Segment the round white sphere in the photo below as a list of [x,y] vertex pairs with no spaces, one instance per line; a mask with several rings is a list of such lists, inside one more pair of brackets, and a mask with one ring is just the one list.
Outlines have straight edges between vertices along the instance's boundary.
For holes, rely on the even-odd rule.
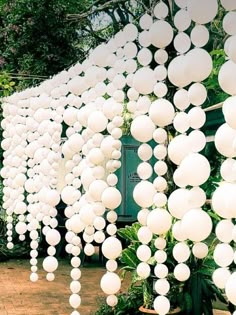
[[236,180],[236,163],[234,159],[228,158],[221,164],[220,173],[221,175],[224,180],[228,182],[235,182]]
[[236,153],[234,149],[233,144],[235,140],[236,136],[236,130],[231,128],[228,124],[225,123],[220,126],[216,132],[215,137],[215,145],[219,153],[229,158],[232,158],[236,156]]
[[[145,115],[140,115],[142,116],[138,116],[132,121],[130,130],[133,137],[137,140],[141,142],[147,142],[151,140],[152,138],[153,133],[155,129],[155,126],[153,120],[149,117]],[[145,130],[145,133],[142,131]]]
[[235,95],[236,93],[236,84],[234,80],[234,76],[236,69],[236,63],[230,60],[228,60],[222,65],[219,72],[218,77],[219,84],[222,90],[228,94],[233,95]]
[[138,275],[139,276],[143,279],[145,279],[149,277],[151,272],[151,270],[150,265],[145,262],[142,262],[138,264],[136,271]]
[[122,198],[121,195],[121,194],[117,188],[113,187],[107,187],[103,192],[101,198],[101,200],[103,204],[106,208],[113,209],[117,208],[121,203]]
[[55,245],[59,244],[60,240],[61,240],[61,236],[59,232],[58,231],[54,229],[50,229],[46,234],[46,240],[48,244],[52,246],[57,246]]
[[173,121],[173,125],[176,131],[181,132],[179,133],[184,133],[188,130],[190,126],[189,117],[187,113],[183,112],[178,112],[175,117]]
[[168,298],[164,296],[160,295],[156,297],[154,301],[154,310],[158,313],[156,314],[164,315],[168,313],[170,309],[170,302]]
[[185,55],[182,55],[178,56],[171,60],[168,67],[168,77],[171,83],[176,86],[182,88],[190,84],[192,80],[191,81],[192,77],[188,75],[190,74],[188,73],[189,69],[189,61],[186,56],[188,55],[188,53],[185,57]]
[[121,253],[122,249],[122,246],[120,240],[119,241],[116,237],[110,236],[112,237],[109,237],[103,242],[102,247],[102,252],[104,256],[108,259],[115,259],[119,257]]
[[179,189],[174,190],[170,195],[168,199],[168,209],[172,216],[178,219],[182,219],[182,218],[187,211],[190,210],[189,195],[189,190],[183,188],[179,188]]
[[233,272],[229,277],[226,282],[225,287],[225,292],[228,299],[232,304],[236,305],[236,293],[235,295],[236,289],[236,272]]
[[137,168],[137,173],[139,177],[143,180],[146,180],[151,177],[153,172],[152,167],[148,162],[143,162],[139,164]]
[[195,25],[191,32],[191,36],[190,34],[191,40],[194,46],[198,47],[202,47],[206,45],[209,40],[209,32],[207,28],[203,25]]
[[236,100],[236,96],[233,96],[228,98],[224,101],[222,109],[224,116],[226,122],[231,128],[236,129],[236,125],[234,117],[236,113],[235,106]]
[[221,220],[219,223],[218,221],[215,231],[217,237],[220,241],[225,243],[229,243],[232,241],[233,237],[233,231],[234,225],[231,220]]
[[150,32],[151,40],[152,45],[159,48],[164,48],[169,45],[172,41],[173,37],[173,30],[170,24],[167,22],[163,20],[158,20],[151,25],[149,32]]
[[231,274],[229,270],[226,268],[218,268],[213,272],[212,277],[212,279],[214,283],[217,287],[221,289],[225,289],[226,284],[228,279],[229,279]]
[[174,17],[174,24],[177,29],[181,32],[182,32],[188,29],[191,24],[191,19],[188,13],[185,9],[180,9],[182,10],[177,11]]
[[139,260],[143,262],[147,262],[151,257],[151,251],[150,247],[144,244],[140,245],[137,249],[136,254]]
[[[140,227],[138,231],[137,236],[139,240],[142,244],[148,244],[152,239],[153,235],[149,228],[147,226],[143,226],[141,227]],[[147,217],[149,213],[150,211],[146,209],[149,212],[145,213],[145,216],[146,218],[143,220],[147,221]]]
[[187,10],[190,16],[193,21],[199,24],[205,24],[211,22],[217,14],[218,10],[218,1],[216,0],[210,0],[206,2],[203,0],[189,0],[187,3]]
[[172,123],[175,113],[175,111],[173,105],[168,100],[164,99],[158,99],[151,104],[149,111],[149,115],[151,119],[155,125],[160,127],[164,127]]
[[236,10],[236,4],[234,0],[220,0],[221,4],[225,9],[225,10],[230,11]]
[[177,280],[181,282],[188,280],[188,279],[190,276],[190,270],[188,266],[189,265],[183,264],[185,263],[181,263],[177,265],[174,269],[174,275]]
[[217,244],[214,250],[214,254],[213,256],[215,261],[218,266],[222,267],[226,267],[230,266],[234,259],[234,251],[232,247],[228,244],[227,243],[223,243],[221,244]]
[[179,89],[174,95],[173,102],[176,108],[178,108],[180,110],[184,110],[188,108],[190,104],[189,96],[188,95],[188,91],[184,89]]
[[190,38],[186,33],[182,32],[181,32],[177,34],[174,39],[174,46],[177,52],[179,52],[181,54],[185,53],[189,50],[191,46],[191,42]]
[[153,210],[148,214],[147,221],[147,225],[149,229],[150,229],[152,233],[159,235],[166,234],[164,233],[168,232],[171,227],[172,222],[172,218],[169,212],[166,210],[159,208]]
[[50,256],[46,257],[43,261],[43,269],[47,272],[51,273],[55,271],[56,270],[58,266],[58,262],[56,258],[52,256]]
[[180,242],[175,245],[173,249],[173,256],[178,263],[182,263],[188,260],[190,256],[190,252],[191,253],[188,245],[184,242]]
[[153,151],[151,146],[149,144],[143,143],[142,143],[139,147],[137,152],[139,157],[142,161],[148,161],[152,156],[152,151]]
[[135,90],[141,94],[147,95],[153,92],[156,81],[155,76],[153,70],[147,67],[143,67],[136,71],[135,75],[134,73],[133,82],[133,86]]
[[207,91],[204,85],[200,83],[195,83],[191,85],[188,91],[188,96],[190,103],[196,106],[202,105],[205,101],[207,97]]
[[159,279],[155,282],[154,287],[155,291],[160,295],[165,295],[169,292],[170,288],[170,284],[167,279]]
[[193,244],[192,251],[194,256],[199,259],[202,259],[206,257],[208,253],[208,248],[207,244],[200,242]]
[[101,288],[105,294],[111,295],[112,294],[116,294],[120,289],[121,285],[121,281],[118,275],[112,272],[108,272],[102,276],[100,284]]
[[142,180],[141,182],[136,185],[133,191],[133,197],[135,201],[139,206],[144,208],[149,207],[153,204],[153,200],[154,196],[156,193],[156,191],[152,183],[151,182]]
[[235,35],[236,33],[236,20],[235,22],[236,16],[236,12],[232,11],[226,14],[223,19],[223,28],[225,32],[229,35]]
[[[212,230],[212,221],[210,216],[204,211],[200,209],[191,209],[183,216],[181,224],[182,228],[188,239],[192,240],[190,241],[200,242],[206,239],[210,234]],[[201,226],[201,229],[196,229],[196,226]]]

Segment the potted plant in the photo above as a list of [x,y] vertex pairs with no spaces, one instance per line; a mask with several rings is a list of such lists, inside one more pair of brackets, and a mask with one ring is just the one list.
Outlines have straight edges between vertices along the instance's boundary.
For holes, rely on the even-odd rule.
[[[177,242],[172,236],[171,233],[165,235],[167,243],[166,249],[167,257],[165,264],[167,265],[169,272],[167,278],[170,284],[170,289],[167,295],[170,301],[171,307],[170,314],[174,314],[209,315],[213,314],[213,302],[217,300],[222,302],[227,308],[227,303],[222,293],[214,284],[211,278],[214,270],[216,266],[212,256],[215,240],[213,236],[208,239],[209,249],[207,256],[203,259],[197,259],[192,253],[187,262],[191,272],[190,276],[187,281],[183,282],[178,281],[174,276],[173,272],[176,262],[172,253],[173,248]],[[151,275],[146,279],[142,279],[137,275],[136,268],[140,262],[136,254],[137,249],[141,244],[137,235],[139,229],[141,225],[138,223],[133,223],[132,226],[127,226],[118,230],[119,236],[128,242],[127,246],[122,252],[121,259],[123,274],[124,278],[127,272],[131,274],[131,286],[138,288],[143,292],[143,299],[139,309],[145,314],[157,314],[153,308],[153,303],[157,294],[154,288],[154,284],[156,280],[153,272],[156,262],[154,256],[156,249],[154,245],[156,236],[155,236],[149,244],[152,252],[152,256],[147,263],[151,266]],[[190,241],[188,244],[190,248],[193,246]]]

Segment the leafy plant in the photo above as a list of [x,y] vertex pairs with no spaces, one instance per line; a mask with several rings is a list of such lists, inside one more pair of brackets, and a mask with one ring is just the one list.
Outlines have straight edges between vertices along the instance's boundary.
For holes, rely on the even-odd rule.
[[[208,241],[209,249],[208,255],[203,259],[197,259],[192,253],[187,263],[192,273],[186,282],[180,282],[175,279],[173,272],[174,268],[177,263],[172,254],[173,247],[178,242],[172,238],[171,232],[166,235],[167,247],[166,246],[167,259],[166,264],[169,271],[168,280],[170,284],[171,288],[168,294],[172,308],[176,308],[178,305],[185,314],[198,315],[213,315],[213,301],[219,300],[224,303],[226,303],[221,291],[215,286],[211,278],[216,265],[212,256],[213,249],[216,244],[214,237],[209,237]],[[128,247],[123,250],[121,257],[122,268],[124,278],[127,272],[131,273],[131,287],[137,286],[141,288],[143,292],[143,299],[142,304],[148,308],[152,308],[155,296],[157,295],[153,289],[153,281],[155,281],[155,277],[153,271],[155,263],[154,255],[155,249],[154,243],[155,241],[155,236],[149,244],[152,252],[152,256],[148,262],[151,267],[152,275],[143,281],[137,274],[136,269],[140,262],[136,255],[136,250],[141,243],[139,241],[137,235],[138,230],[141,225],[139,223],[135,223],[131,226],[127,226],[118,230],[118,235],[123,238],[129,241]],[[190,241],[188,244],[190,248],[194,245]]]

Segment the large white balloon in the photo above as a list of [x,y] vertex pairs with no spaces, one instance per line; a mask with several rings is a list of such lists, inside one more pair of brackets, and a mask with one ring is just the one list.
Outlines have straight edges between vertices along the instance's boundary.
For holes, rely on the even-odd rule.
[[193,44],[197,47],[202,47],[206,45],[209,39],[209,32],[207,28],[205,26],[201,25],[197,25],[192,29],[191,34],[191,40]]
[[204,24],[208,23],[213,20],[216,15],[218,11],[218,1],[216,0],[210,0],[206,2],[205,0],[189,0],[187,3],[187,9],[190,16],[193,21],[199,24]]
[[210,175],[211,168],[210,167],[209,161],[202,155],[198,153],[191,153],[181,161],[180,167],[183,172],[188,184],[192,186],[199,186],[206,182]]
[[[181,225],[183,229],[186,234],[187,238],[191,240],[191,241],[200,242],[206,239],[210,234],[212,230],[212,221],[209,215],[204,211],[199,208],[200,209],[192,209],[190,210],[183,216]],[[201,225],[201,229],[197,228]]]
[[151,104],[149,112],[149,115],[152,120],[156,126],[163,127],[168,125],[172,123],[174,116],[175,113],[173,105],[167,100],[163,99],[158,99]]
[[221,4],[227,11],[236,10],[236,4],[234,0],[220,0]]
[[168,232],[171,227],[172,222],[172,218],[169,212],[166,210],[159,208],[153,210],[148,214],[147,221],[147,225],[150,230],[155,234],[161,235],[166,233],[167,232]]
[[149,207],[153,204],[153,200],[154,196],[156,193],[156,191],[152,183],[148,181],[142,181],[136,185],[133,191],[133,196],[135,201],[139,206],[144,208]]
[[115,259],[119,257],[122,251],[122,246],[120,240],[119,241],[116,237],[110,236],[112,237],[109,237],[103,242],[102,247],[102,252],[104,256],[108,259]]
[[163,315],[168,313],[170,309],[170,302],[168,298],[164,296],[160,295],[156,297],[154,301],[154,308],[157,313],[158,314]]
[[227,60],[222,66],[220,70],[218,75],[218,79],[221,89],[225,92],[231,95],[235,95],[236,93],[236,83],[234,79],[236,68],[236,63],[230,60]]
[[170,195],[168,199],[168,209],[173,217],[174,217],[178,219],[182,219],[182,218],[187,211],[190,210],[189,196],[190,196],[189,190],[181,188],[178,189],[173,191]]
[[232,304],[236,305],[236,272],[233,272],[229,277],[227,281],[226,280],[225,288],[225,292],[227,297]]
[[236,156],[236,152],[234,148],[234,142],[236,138],[236,130],[231,128],[228,124],[225,123],[220,126],[216,132],[215,137],[215,145],[218,151],[218,152],[227,157],[232,158]]
[[182,88],[188,85],[192,82],[192,77],[188,74],[189,61],[185,55],[180,55],[171,60],[168,67],[168,77],[171,83],[176,86]]
[[[140,115],[142,116],[137,116],[132,122],[130,131],[131,131],[132,136],[137,140],[141,142],[147,142],[151,140],[152,138],[153,133],[155,129],[155,125],[152,119],[149,117],[145,115]],[[145,132],[142,131],[145,130]]]
[[234,256],[234,251],[232,247],[228,244],[224,243],[220,244],[217,244],[214,250],[214,254],[213,256],[216,263],[218,265],[221,267],[227,267],[233,262]]
[[233,96],[228,98],[224,101],[222,109],[224,116],[226,122],[231,128],[236,129],[236,123],[234,117],[235,119],[236,111],[236,96]]
[[236,12],[232,11],[226,14],[223,20],[223,28],[226,33],[230,35],[236,35]]
[[145,94],[143,95],[149,94],[153,92],[156,81],[155,76],[153,70],[147,67],[143,67],[136,71],[133,78],[133,88],[141,94]]
[[102,276],[100,284],[101,288],[102,289],[104,293],[109,294],[107,295],[116,294],[120,289],[121,285],[121,281],[118,275],[112,272],[108,272]]
[[180,165],[181,161],[191,152],[191,144],[189,140],[188,136],[184,135],[179,135],[174,138],[173,138],[169,144],[168,149],[168,155],[171,161],[177,165]]
[[213,64],[212,59],[209,53],[205,50],[201,48],[195,48],[191,50],[186,54],[187,63],[188,75],[190,77],[191,81],[196,82],[204,81],[210,74],[213,68]]
[[151,41],[152,45],[159,48],[163,48],[169,45],[171,42],[173,38],[173,30],[170,24],[167,22],[163,20],[159,20],[155,22],[154,22],[150,28],[149,33],[150,31]]

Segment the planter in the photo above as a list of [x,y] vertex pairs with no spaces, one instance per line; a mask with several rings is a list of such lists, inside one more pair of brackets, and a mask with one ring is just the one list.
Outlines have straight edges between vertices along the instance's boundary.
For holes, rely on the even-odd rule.
[[[143,313],[144,314],[158,314],[155,310],[147,309],[142,306],[140,306],[139,311]],[[174,314],[180,314],[181,310],[179,307],[173,310],[168,313],[169,315]]]

